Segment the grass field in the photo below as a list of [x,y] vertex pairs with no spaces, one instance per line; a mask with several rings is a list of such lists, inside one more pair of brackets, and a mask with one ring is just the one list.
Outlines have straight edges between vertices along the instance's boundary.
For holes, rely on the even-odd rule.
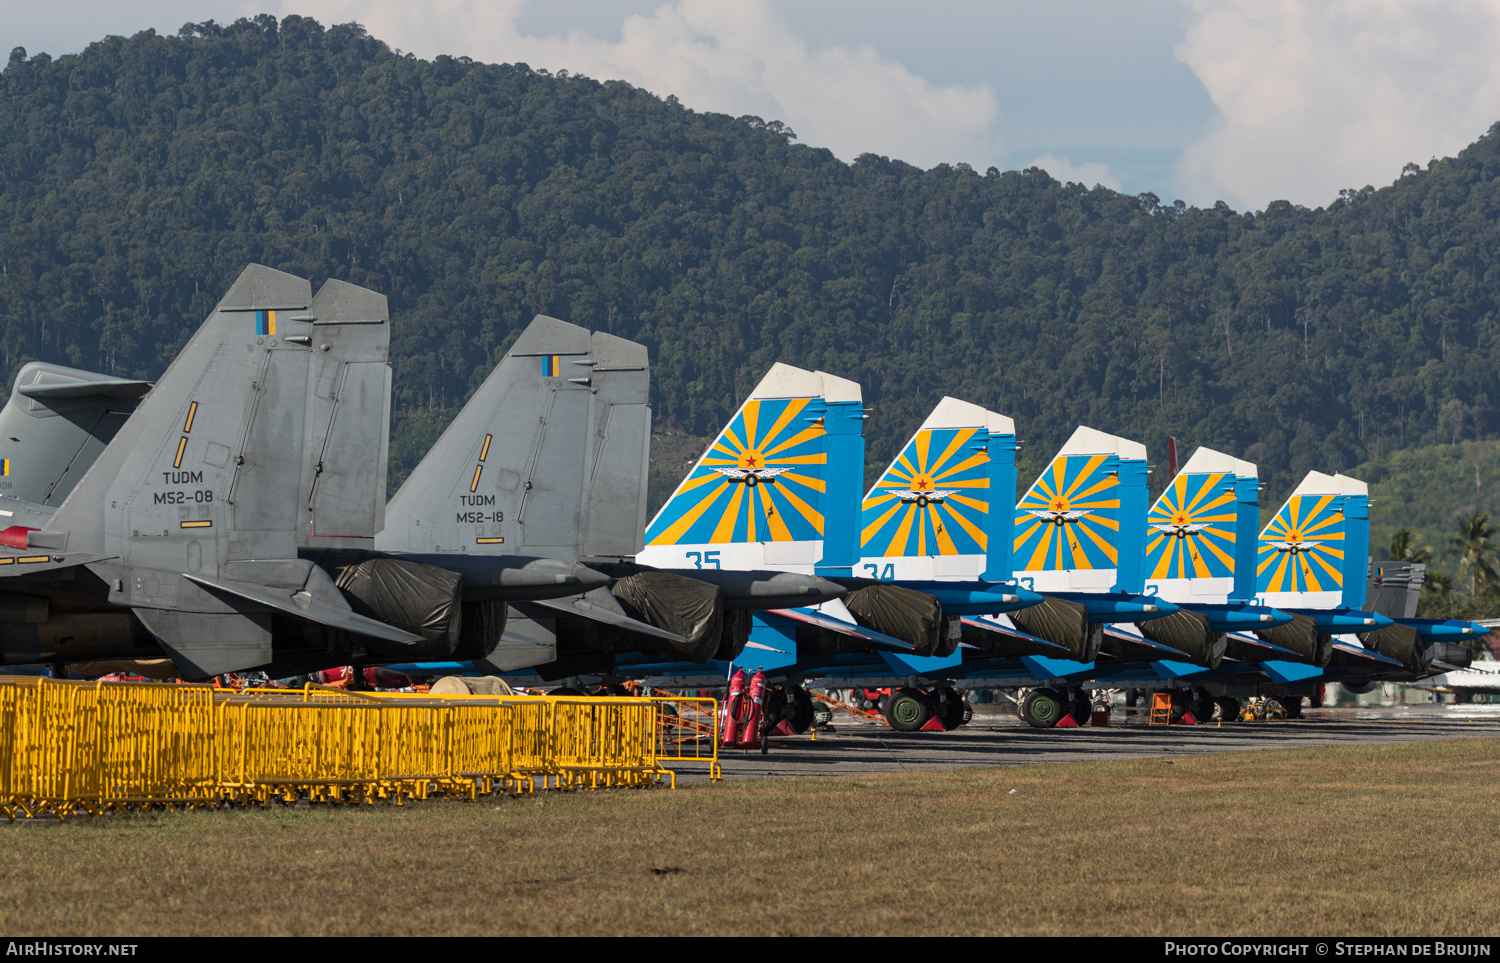
[[1496,932],[1500,855],[1500,739],[1444,743],[1205,755],[1177,759],[954,770],[931,776],[762,780],[664,790],[561,794],[466,803],[428,802],[404,807],[297,808],[146,815],[0,826],[4,930],[29,935],[306,935],[791,934],[1472,935]]

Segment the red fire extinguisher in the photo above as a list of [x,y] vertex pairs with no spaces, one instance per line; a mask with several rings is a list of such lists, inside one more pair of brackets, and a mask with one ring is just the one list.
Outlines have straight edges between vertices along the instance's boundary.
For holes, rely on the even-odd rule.
[[739,745],[743,747],[752,747],[757,745],[760,739],[759,726],[765,701],[766,681],[763,672],[758,670],[750,680],[747,695],[748,711],[740,735]]
[[744,709],[746,678],[743,670],[737,669],[730,680],[728,694],[723,711],[722,734],[721,745],[727,747],[736,745],[739,739],[740,729],[739,717]]

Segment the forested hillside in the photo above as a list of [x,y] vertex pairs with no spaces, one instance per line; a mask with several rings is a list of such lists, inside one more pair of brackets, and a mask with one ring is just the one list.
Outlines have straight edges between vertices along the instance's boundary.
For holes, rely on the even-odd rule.
[[529,318],[539,311],[643,341],[652,349],[657,425],[691,437],[711,434],[774,360],[827,369],[866,386],[871,460],[883,464],[941,395],[951,393],[1016,417],[1033,472],[1079,422],[1138,438],[1160,458],[1167,433],[1258,461],[1276,502],[1306,469],[1343,470],[1401,449],[1498,435],[1500,130],[1425,171],[1410,166],[1390,188],[1349,191],[1317,211],[1275,202],[1260,214],[1188,207],[1055,181],[1041,170],[977,172],[962,164],[925,170],[869,154],[847,165],[774,122],[701,113],[627,85],[459,59],[400,56],[353,25],[325,29],[307,18],[260,19],[102,40],[75,57],[12,52],[0,93],[0,377],[37,357],[133,376],[156,376],[248,260],[313,277],[339,277],[389,293],[395,318],[396,475],[407,471]]

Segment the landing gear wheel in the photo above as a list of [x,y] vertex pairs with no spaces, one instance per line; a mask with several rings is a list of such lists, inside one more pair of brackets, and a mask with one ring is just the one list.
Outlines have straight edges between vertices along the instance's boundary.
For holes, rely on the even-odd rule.
[[788,685],[786,689],[786,697],[789,711],[788,720],[793,730],[799,734],[806,732],[814,724],[814,703],[809,692],[804,687]]
[[1290,719],[1299,719],[1302,715],[1302,697],[1298,696],[1283,696],[1276,697],[1276,701],[1281,705],[1285,713],[1285,718]]
[[1045,688],[1032,689],[1023,699],[1018,707],[1020,718],[1032,727],[1042,729],[1052,728],[1063,716],[1064,702],[1056,691]]
[[966,701],[955,689],[945,687],[934,690],[937,701],[935,713],[940,723],[948,730],[956,729],[966,723],[971,712]]
[[917,731],[930,720],[933,714],[933,707],[927,696],[918,689],[910,688],[901,688],[885,699],[883,710],[886,720],[893,729],[904,732]]
[[1081,727],[1090,725],[1093,707],[1091,698],[1087,692],[1080,690],[1075,695],[1070,707],[1070,713],[1073,717],[1075,722]]
[[1127,708],[1136,708],[1140,699],[1141,690],[1134,688],[1125,689],[1124,703]]
[[1318,684],[1315,688],[1312,696],[1308,698],[1309,707],[1315,709],[1322,708],[1324,704],[1325,688],[1324,684]]
[[1196,697],[1190,704],[1190,710],[1196,720],[1200,723],[1206,723],[1211,720],[1215,706],[1215,702],[1211,695],[1205,690],[1198,690]]
[[1239,699],[1225,697],[1214,700],[1220,721],[1238,721],[1240,713],[1240,706]]

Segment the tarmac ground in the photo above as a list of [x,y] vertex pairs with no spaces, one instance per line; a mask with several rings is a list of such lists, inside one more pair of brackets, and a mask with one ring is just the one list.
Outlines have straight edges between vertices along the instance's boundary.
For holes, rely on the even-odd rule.
[[[968,725],[949,732],[898,732],[878,722],[861,720],[841,712],[835,714],[831,730],[773,739],[766,756],[755,750],[721,749],[720,761],[725,779],[857,775],[900,772],[908,773],[968,766],[1006,766],[1129,758],[1172,757],[1198,753],[1435,741],[1465,738],[1500,737],[1500,705],[1431,705],[1306,709],[1299,720],[1150,727],[1145,709],[1114,709],[1110,726],[1039,730],[1028,727],[1001,706],[982,706]],[[697,763],[669,763],[683,782],[706,779],[707,766]]]

